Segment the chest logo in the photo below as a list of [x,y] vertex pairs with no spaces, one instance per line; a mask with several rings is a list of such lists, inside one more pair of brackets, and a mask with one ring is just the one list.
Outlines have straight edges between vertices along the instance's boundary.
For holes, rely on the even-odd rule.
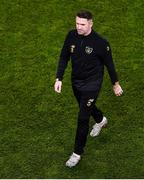
[[87,54],[91,54],[93,52],[93,48],[92,48],[88,46],[85,47],[85,51]]
[[70,52],[73,53],[75,48],[75,45],[71,45],[70,48]]

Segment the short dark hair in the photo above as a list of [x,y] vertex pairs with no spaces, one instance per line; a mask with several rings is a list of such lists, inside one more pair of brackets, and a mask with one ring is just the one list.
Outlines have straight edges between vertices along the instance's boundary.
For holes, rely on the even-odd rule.
[[88,20],[91,20],[92,18],[92,13],[90,11],[86,10],[82,10],[78,12],[76,16],[78,16],[80,18],[84,18]]

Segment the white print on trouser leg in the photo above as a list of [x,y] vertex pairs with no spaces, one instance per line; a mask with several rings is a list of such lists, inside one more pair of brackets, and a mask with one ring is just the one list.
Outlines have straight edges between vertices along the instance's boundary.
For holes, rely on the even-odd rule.
[[91,105],[94,100],[95,99],[89,99],[87,103],[88,108],[90,105],[91,107]]

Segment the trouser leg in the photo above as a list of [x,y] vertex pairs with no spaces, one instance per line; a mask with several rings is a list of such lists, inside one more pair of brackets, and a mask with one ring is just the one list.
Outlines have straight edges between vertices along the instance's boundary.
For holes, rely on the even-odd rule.
[[78,115],[77,129],[76,133],[75,142],[74,152],[77,154],[82,154],[84,151],[84,149],[86,142],[89,129],[89,119],[91,114],[97,97],[97,93],[95,92],[81,92],[81,94],[80,98],[77,98],[81,101],[79,101],[79,105],[80,109]]
[[[101,110],[97,108],[95,104],[94,104],[92,108],[91,113],[92,116],[96,122],[96,123],[100,123],[101,122],[103,118],[103,114]],[[81,95],[80,91],[79,91],[74,87],[73,86],[73,91],[77,101],[80,107],[80,103]],[[97,95],[98,97],[98,92],[96,93]]]
[[96,123],[100,123],[101,122],[103,118],[103,114],[101,110],[96,107],[96,105],[94,105],[94,106],[91,113],[92,116],[96,122]]

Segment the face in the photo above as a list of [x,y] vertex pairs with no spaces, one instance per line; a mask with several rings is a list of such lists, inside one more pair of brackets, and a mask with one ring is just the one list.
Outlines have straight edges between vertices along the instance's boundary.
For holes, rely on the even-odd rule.
[[92,20],[88,20],[84,18],[82,18],[76,17],[76,28],[79,35],[83,35],[86,36],[91,33],[93,23]]

